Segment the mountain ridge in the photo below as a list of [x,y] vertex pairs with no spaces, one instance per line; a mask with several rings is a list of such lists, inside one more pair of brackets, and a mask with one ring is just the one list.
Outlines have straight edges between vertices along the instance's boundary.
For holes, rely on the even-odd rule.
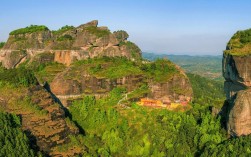
[[123,56],[133,60],[140,59],[141,51],[137,45],[127,40],[129,36],[126,32],[121,30],[111,33],[107,27],[97,27],[98,23],[97,19],[92,21],[81,25],[77,27],[65,26],[57,31],[50,31],[47,27],[43,26],[32,25],[28,27],[15,30],[11,32],[9,38],[0,51],[0,62],[2,62],[3,66],[7,68],[13,68],[20,63],[21,59],[25,60],[32,59],[36,55],[44,53],[54,54],[54,61],[68,65],[77,60],[79,60],[103,56],[108,56],[112,57],[119,56]]

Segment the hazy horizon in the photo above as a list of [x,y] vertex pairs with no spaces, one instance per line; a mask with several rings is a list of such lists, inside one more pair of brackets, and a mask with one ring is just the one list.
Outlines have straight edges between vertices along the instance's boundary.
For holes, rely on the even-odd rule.
[[32,24],[41,25],[46,25],[49,29],[54,30],[58,29],[65,25],[70,25],[77,26],[92,20],[99,20],[99,26],[107,26],[112,32],[118,30],[124,30],[128,32],[129,36],[129,40],[137,44],[143,52],[166,53],[180,55],[221,55],[229,39],[237,30],[241,30],[251,28],[251,20],[249,16],[251,13],[250,5],[251,7],[251,1],[246,0],[240,1],[229,0],[215,1],[192,0],[185,2],[158,0],[160,1],[152,1],[148,0],[142,1],[116,1],[112,0],[108,1],[102,1],[98,0],[85,2],[77,0],[69,1],[63,0],[59,2],[46,0],[42,1],[23,0],[25,1],[9,0],[1,3],[0,10],[0,21],[1,25],[0,30],[0,41],[6,41],[8,37],[9,32],[16,29],[28,26]]

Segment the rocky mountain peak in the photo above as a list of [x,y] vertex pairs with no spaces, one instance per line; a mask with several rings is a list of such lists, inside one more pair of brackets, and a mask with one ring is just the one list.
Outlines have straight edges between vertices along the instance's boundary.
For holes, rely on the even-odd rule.
[[[126,31],[116,31],[113,33],[105,26],[98,27],[98,22],[96,19],[85,24],[83,24],[77,27],[67,25],[63,27],[56,31],[51,31],[45,26],[32,25],[30,26],[12,31],[5,45],[0,51],[0,62],[7,68],[13,68],[20,64],[21,60],[23,62],[34,57],[39,54],[47,52],[48,53],[54,54],[54,61],[68,65],[77,60],[83,60],[89,58],[99,57],[104,56],[113,57],[117,56],[118,57],[125,57],[129,59],[136,60],[141,58],[141,51],[139,47],[135,44],[127,40],[129,36]],[[26,55],[18,55],[21,51]]]
[[93,20],[89,22],[88,22],[85,24],[80,25],[79,27],[87,27],[92,26],[97,27],[98,25],[98,20]]

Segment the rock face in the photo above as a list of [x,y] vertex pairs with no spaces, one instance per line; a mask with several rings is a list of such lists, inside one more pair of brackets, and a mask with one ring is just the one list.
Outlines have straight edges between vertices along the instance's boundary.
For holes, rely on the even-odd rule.
[[[19,56],[14,59],[10,56],[17,55],[21,53],[25,53],[26,58],[22,60],[31,59],[36,55],[45,52],[49,52],[55,55],[54,61],[68,65],[70,65],[73,61],[103,56],[113,57],[116,56],[123,56],[133,60],[141,58],[141,51],[138,46],[131,42],[127,41],[127,38],[130,36],[124,31],[116,31],[112,34],[107,27],[97,27],[99,21],[95,20],[88,23],[78,26],[79,27],[67,26],[63,27],[57,31],[51,31],[46,27],[48,29],[34,31],[34,25],[32,31],[28,31],[30,27],[21,29],[26,31],[22,31],[16,30],[10,33],[9,39],[4,46],[0,51],[0,60],[6,68],[12,68],[19,64],[23,56]],[[40,28],[39,26],[36,27]]]
[[[149,96],[155,99],[160,99],[160,100],[164,99],[164,97],[168,96],[170,100],[174,101],[177,100],[182,96],[186,97],[190,100],[192,96],[192,89],[189,81],[187,77],[183,77],[176,75],[174,75],[171,80],[164,83],[158,83],[150,84],[150,88],[151,92]],[[184,74],[183,76],[185,76]]]
[[[251,94],[251,55],[248,55],[245,48],[245,56],[238,52],[238,48],[233,48],[235,53],[231,53],[232,48],[228,46],[226,51],[223,56],[223,74],[225,81],[224,86],[226,94],[227,102],[224,107],[224,111],[223,116],[226,117],[226,124],[228,131],[232,136],[236,136],[247,135],[251,133]],[[229,43],[235,42],[240,41],[235,38],[231,39]],[[242,46],[244,47],[247,45],[243,44]],[[234,36],[236,36],[237,32]],[[249,44],[249,42],[245,44]]]

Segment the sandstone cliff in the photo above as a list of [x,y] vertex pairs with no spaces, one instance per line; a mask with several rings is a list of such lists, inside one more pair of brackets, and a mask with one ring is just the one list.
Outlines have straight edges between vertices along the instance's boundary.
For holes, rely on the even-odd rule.
[[227,50],[224,52],[223,59],[223,74],[225,81],[224,87],[226,92],[227,102],[224,107],[224,115],[226,118],[227,127],[228,131],[232,136],[236,136],[247,135],[251,133],[251,95],[250,91],[251,83],[251,51],[250,47],[251,41],[250,39],[251,35],[249,34],[250,30],[246,30],[244,31],[239,31],[232,37],[227,46]]
[[[123,56],[133,60],[139,59],[141,56],[141,52],[137,45],[127,40],[129,36],[125,31],[116,31],[112,33],[110,31],[107,27],[97,27],[99,21],[95,20],[88,23],[81,25],[77,27],[69,26],[65,26],[57,31],[50,31],[46,26],[40,26],[32,25],[29,27],[19,29],[11,32],[8,40],[0,51],[0,62],[7,68],[13,68],[21,62],[26,60],[31,59],[35,56],[41,53],[47,52],[55,54],[54,61],[68,65],[70,65],[73,61],[103,56],[115,57],[116,56]],[[24,55],[19,55],[21,53]]]

